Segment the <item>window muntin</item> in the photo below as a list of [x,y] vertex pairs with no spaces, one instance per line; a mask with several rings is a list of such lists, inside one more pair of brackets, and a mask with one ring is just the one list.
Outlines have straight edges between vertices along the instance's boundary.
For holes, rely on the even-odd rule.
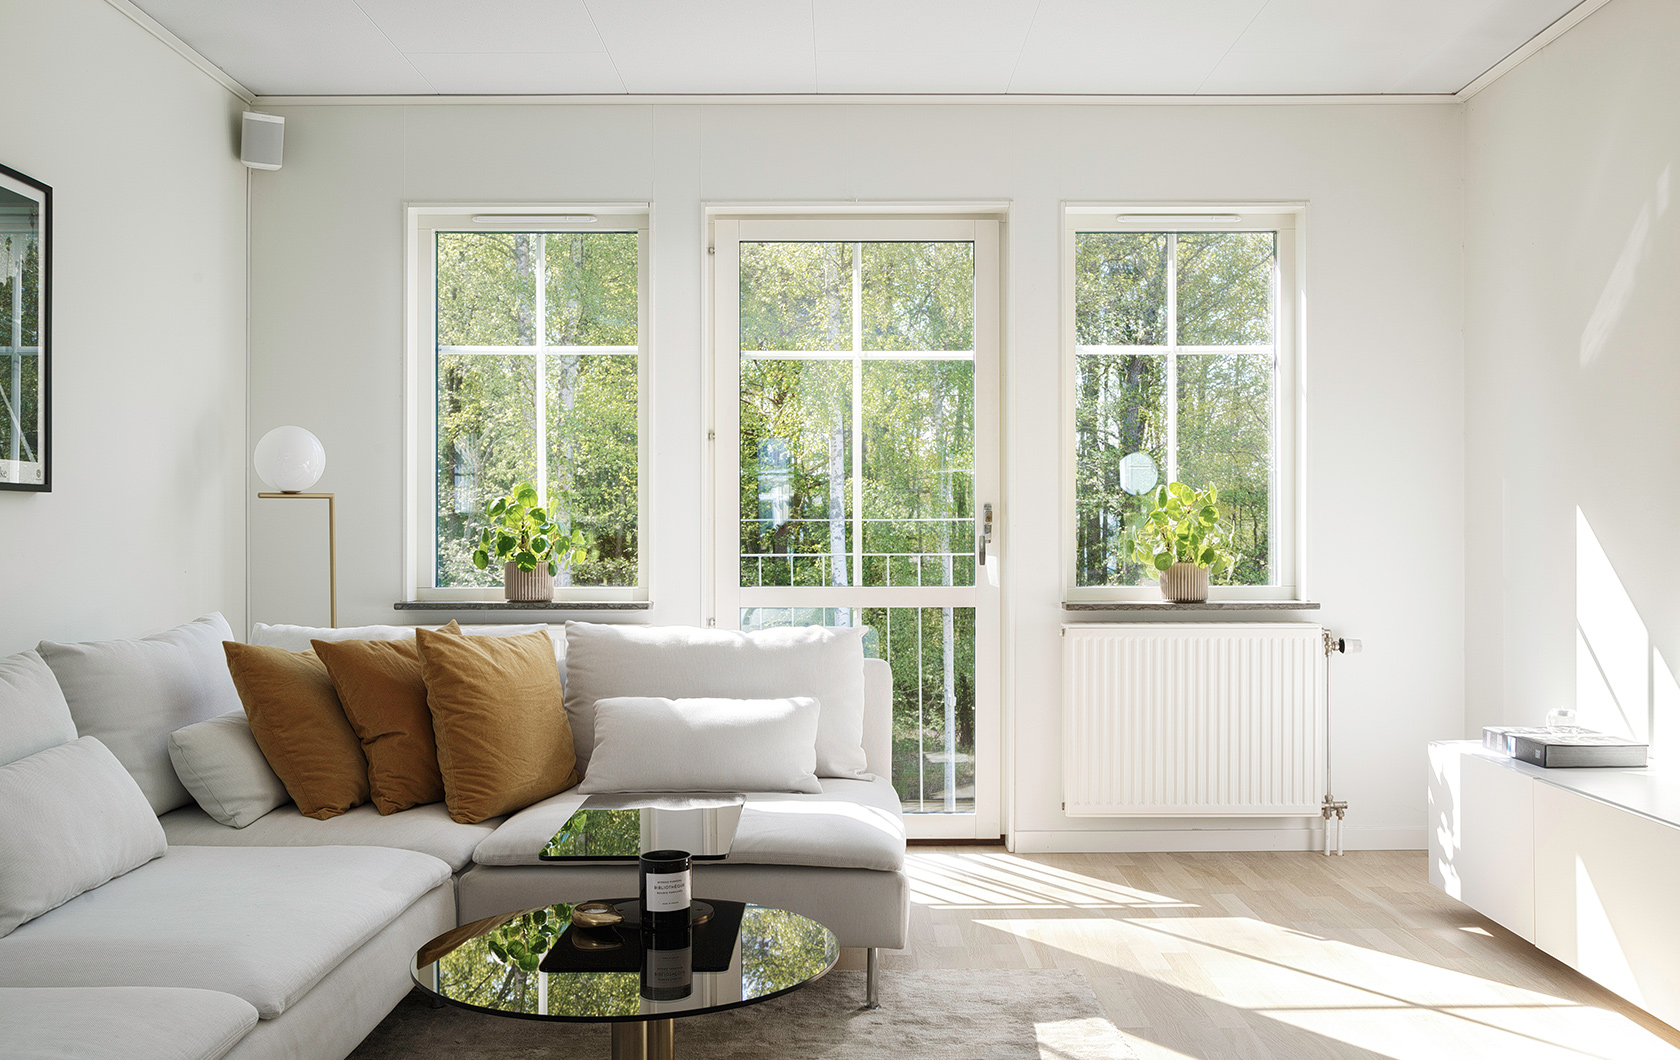
[[647,228],[644,215],[607,214],[588,230],[565,227],[480,225],[467,208],[413,209],[413,315],[416,336],[413,414],[418,425],[412,596],[421,599],[498,599],[500,569],[478,571],[469,560],[486,504],[522,482],[531,482],[562,521],[585,530],[590,555],[557,579],[557,598],[645,599],[640,568],[644,518],[642,457],[646,444],[643,414]]
[[1293,588],[1292,503],[1293,424],[1285,381],[1292,369],[1293,218],[1245,218],[1239,229],[1144,231],[1136,224],[1117,230],[1092,217],[1069,216],[1072,357],[1072,543],[1070,595],[1088,599],[1154,585],[1153,573],[1130,561],[1117,542],[1148,510],[1148,500],[1121,489],[1120,459],[1141,451],[1155,462],[1160,480],[1218,486],[1240,561],[1220,582],[1225,592],[1274,594]]

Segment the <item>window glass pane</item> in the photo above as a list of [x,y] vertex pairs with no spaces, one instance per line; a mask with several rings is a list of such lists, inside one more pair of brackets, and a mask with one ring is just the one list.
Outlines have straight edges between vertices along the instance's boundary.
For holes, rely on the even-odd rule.
[[634,232],[593,232],[589,233],[550,233],[546,235],[547,294],[545,299],[549,345],[637,345],[638,312],[638,235]]
[[472,355],[443,353],[438,356],[437,452],[436,457],[438,509],[436,515],[437,549],[437,586],[501,586],[501,570],[478,571],[471,563],[472,542],[481,526],[484,505],[522,482],[536,482],[535,405],[536,359],[532,354]]
[[740,289],[740,350],[826,351],[852,349],[853,243],[744,242],[739,245]]
[[468,233],[437,232],[437,343],[442,346],[488,346],[535,345],[535,273],[540,233]]
[[855,585],[850,569],[851,535],[851,362],[743,358],[740,367],[740,471],[741,585]]
[[[40,474],[39,467],[26,471],[22,465],[38,460],[41,420],[39,376],[39,240],[33,231],[0,231],[0,461],[16,462],[8,468],[0,467],[0,481],[12,481]],[[0,188],[0,205],[32,218],[35,204]],[[8,219],[0,213],[0,223]]]
[[1222,232],[1218,233],[1180,233],[1177,237],[1177,281],[1178,343],[1182,345],[1269,345],[1273,342],[1272,294],[1275,254],[1275,232]]
[[1154,572],[1134,563],[1117,543],[1123,532],[1137,524],[1149,511],[1148,498],[1129,495],[1121,489],[1120,461],[1130,453],[1143,452],[1155,461],[1163,482],[1167,474],[1166,355],[1083,354],[1076,357],[1076,509],[1075,516],[1077,586],[1134,585],[1153,580]]
[[558,577],[557,584],[631,586],[638,583],[638,365],[635,353],[618,354],[548,354],[547,396],[550,506],[565,524],[581,527],[589,540],[589,557]]
[[1178,357],[1178,479],[1196,488],[1217,487],[1224,523],[1233,530],[1238,565],[1220,581],[1226,584],[1266,585],[1270,582],[1270,510],[1273,368],[1272,357],[1262,354],[1191,354]]
[[876,242],[863,244],[862,270],[863,346],[865,350],[918,350],[971,351],[973,347],[974,273],[972,242]]
[[966,360],[865,361],[863,365],[864,463],[863,581],[867,585],[972,585],[974,581],[973,541],[974,387],[973,362]]
[[893,673],[892,782],[907,813],[974,813],[975,657],[975,608],[803,608],[783,608],[743,608],[740,613],[740,629],[750,631],[781,626],[814,624],[835,627],[866,627],[864,645],[866,657],[886,659]]
[[1167,343],[1167,234],[1161,233],[1076,232],[1076,305],[1075,342],[1079,345],[1161,345]]

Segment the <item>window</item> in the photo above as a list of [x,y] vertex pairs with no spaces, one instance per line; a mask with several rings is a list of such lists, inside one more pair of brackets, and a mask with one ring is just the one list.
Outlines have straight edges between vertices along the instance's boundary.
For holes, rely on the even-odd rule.
[[644,360],[647,214],[610,211],[565,214],[480,207],[410,208],[411,415],[414,425],[411,599],[498,599],[502,580],[500,568],[478,571],[470,560],[487,505],[523,482],[533,485],[559,523],[584,530],[588,555],[557,577],[557,599],[646,599],[640,563],[643,546]]
[[1069,210],[1065,253],[1068,344],[1071,348],[1072,501],[1068,599],[1085,601],[1154,595],[1155,572],[1130,560],[1125,534],[1149,513],[1151,487],[1178,480],[1198,489],[1215,486],[1237,563],[1215,582],[1214,598],[1291,598],[1297,589],[1294,533],[1295,429],[1294,417],[1296,249],[1295,214],[1158,215],[1121,213],[1112,207]]

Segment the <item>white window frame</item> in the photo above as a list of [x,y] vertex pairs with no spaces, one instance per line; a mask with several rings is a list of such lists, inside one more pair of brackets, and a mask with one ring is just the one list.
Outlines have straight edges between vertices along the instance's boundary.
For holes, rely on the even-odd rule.
[[[1062,559],[1064,600],[1071,603],[1160,601],[1157,586],[1078,586],[1077,581],[1076,413],[1077,409],[1076,288],[1077,232],[1209,232],[1276,231],[1277,263],[1275,279],[1274,422],[1270,542],[1275,583],[1267,586],[1210,586],[1209,601],[1290,601],[1306,599],[1304,537],[1304,430],[1303,403],[1305,252],[1306,202],[1231,203],[1109,202],[1063,204],[1061,381],[1062,401]],[[1169,287],[1176,287],[1174,270],[1169,269]],[[1169,469],[1161,468],[1163,483]]]
[[[643,602],[649,600],[648,561],[653,546],[649,499],[652,443],[649,404],[651,332],[650,261],[651,207],[649,203],[487,203],[405,203],[405,501],[404,600],[415,602],[492,602],[506,600],[501,587],[437,587],[435,525],[436,497],[436,233],[440,231],[519,232],[638,232],[638,480],[637,584],[633,586],[568,586],[555,589],[556,608],[567,602]],[[512,223],[474,221],[475,215],[500,215],[518,218]],[[584,215],[595,217],[593,223],[563,220]]]

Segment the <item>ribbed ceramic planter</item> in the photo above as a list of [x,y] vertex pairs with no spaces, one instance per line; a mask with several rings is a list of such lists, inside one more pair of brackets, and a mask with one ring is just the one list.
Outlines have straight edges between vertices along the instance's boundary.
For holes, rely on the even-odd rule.
[[1209,589],[1209,573],[1207,568],[1186,562],[1177,562],[1160,575],[1159,582],[1164,599],[1179,603],[1202,602],[1207,601]]
[[552,600],[554,592],[554,577],[548,573],[547,564],[539,565],[536,570],[529,572],[521,571],[515,562],[509,561],[504,564],[504,581],[505,597],[508,601],[527,602]]

